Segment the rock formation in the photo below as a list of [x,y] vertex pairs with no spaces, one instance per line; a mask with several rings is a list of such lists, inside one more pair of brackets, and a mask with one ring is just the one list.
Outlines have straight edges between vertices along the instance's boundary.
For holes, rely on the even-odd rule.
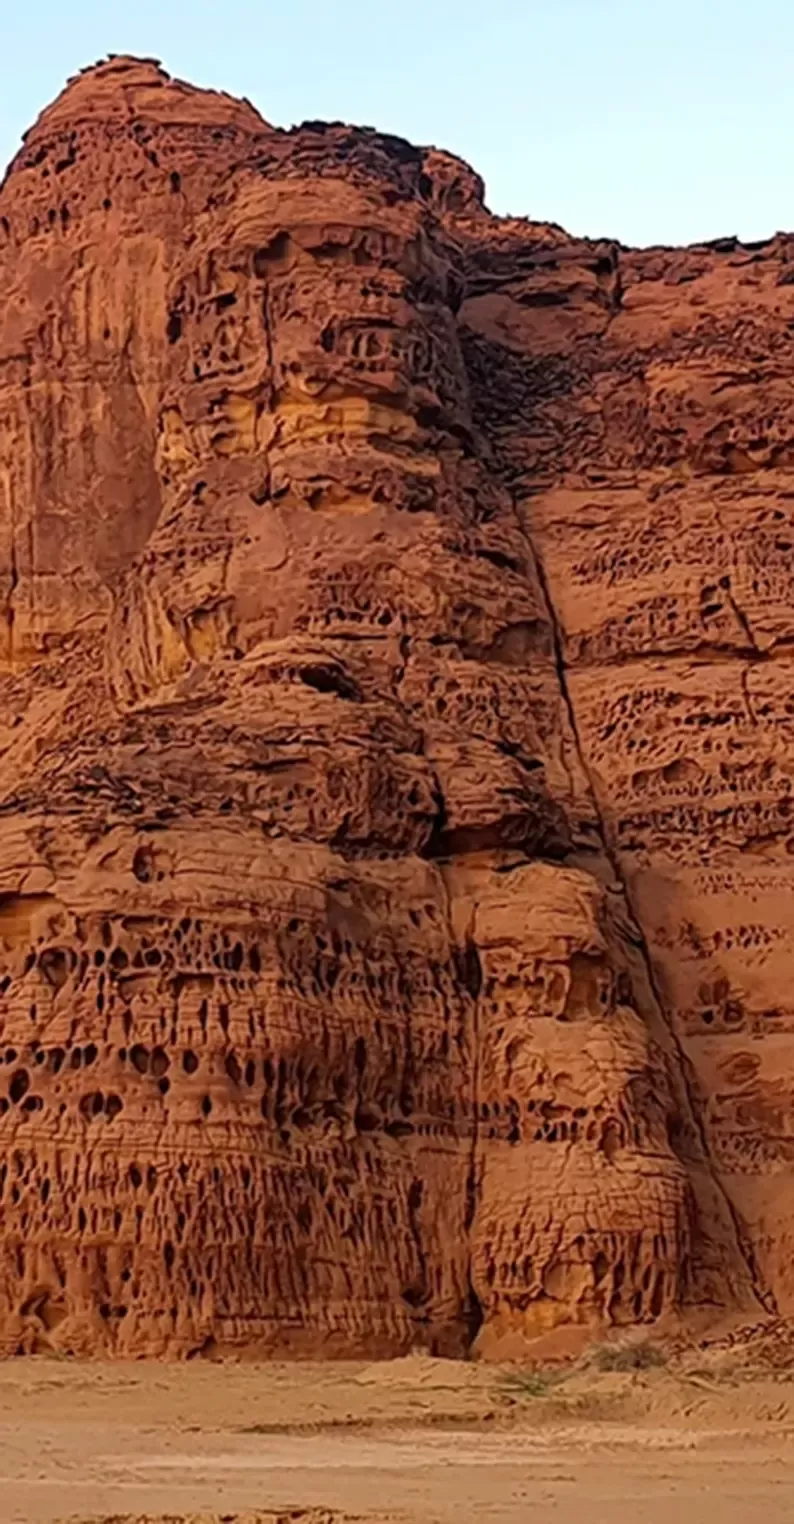
[[248,1511],[244,1513],[195,1513],[175,1515],[112,1515],[98,1521],[96,1517],[75,1521],[75,1524],[394,1524],[394,1515],[382,1514],[352,1515],[323,1507],[288,1507],[288,1508]]
[[195,1513],[175,1515],[125,1515],[115,1514],[100,1520],[96,1517],[74,1521],[74,1524],[395,1524],[394,1515],[382,1514],[352,1515],[324,1507],[290,1507],[243,1513]]
[[490,216],[477,175],[451,156],[372,131],[316,122],[281,132],[244,103],[172,81],[154,62],[115,57],[75,79],[29,133],[0,190],[0,1318],[0,1350],[186,1354],[237,1349],[287,1353],[512,1352],[548,1329],[786,1312],[794,1302],[791,1090],[794,722],[791,696],[794,402],[785,362],[794,326],[794,240],[639,252],[571,239],[560,228]]

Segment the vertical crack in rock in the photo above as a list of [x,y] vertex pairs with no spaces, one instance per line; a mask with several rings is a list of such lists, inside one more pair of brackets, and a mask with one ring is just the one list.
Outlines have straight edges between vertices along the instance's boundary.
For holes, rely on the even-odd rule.
[[478,1152],[477,1098],[479,1089],[479,1021],[478,1016],[480,995],[482,987],[482,971],[479,954],[473,935],[473,921],[467,933],[460,955],[462,983],[470,998],[472,1010],[472,1043],[473,1053],[472,1072],[473,1118],[470,1165],[467,1176],[466,1194],[467,1202],[464,1222],[467,1230],[471,1229],[476,1211],[478,1188],[477,1182]]
[[744,612],[741,608],[729,586],[726,590],[726,599],[741,629],[747,640],[750,651],[756,654],[761,654],[750,624]]
[[[462,1316],[465,1324],[467,1353],[471,1351],[483,1322],[483,1309],[475,1287],[473,1244],[476,1215],[481,1196],[481,1174],[479,1110],[480,1056],[480,999],[482,988],[482,968],[475,938],[476,906],[472,908],[461,935],[456,928],[450,888],[446,876],[446,863],[443,857],[439,864],[450,943],[454,950],[457,998],[462,1000],[464,1012],[470,1012],[471,1024],[467,1037],[469,1060],[469,1080],[467,1091],[470,1119],[467,1165],[464,1182],[464,1203],[462,1226],[465,1239]],[[438,775],[433,773],[433,792],[441,831],[430,833],[429,846],[438,845],[447,815],[443,792]]]
[[9,666],[13,668],[14,650],[15,595],[19,582],[19,576],[14,519],[12,514],[9,527],[9,551],[10,559],[8,588],[6,602],[6,617]]
[[463,982],[471,1001],[472,1016],[471,1131],[470,1157],[466,1181],[466,1202],[464,1225],[467,1241],[467,1304],[465,1311],[468,1330],[469,1349],[473,1346],[483,1322],[483,1309],[475,1287],[472,1245],[473,1231],[478,1205],[481,1198],[481,1173],[479,1111],[480,1083],[480,1000],[483,980],[481,963],[474,935],[474,911],[467,930],[462,951]]
[[778,1309],[773,1292],[762,1284],[752,1244],[742,1225],[739,1213],[722,1183],[711,1154],[690,1063],[682,1045],[664,999],[627,880],[601,811],[599,800],[579,735],[575,710],[569,689],[562,634],[557,613],[552,600],[542,559],[535,548],[525,517],[516,504],[516,511],[532,555],[545,601],[553,633],[555,659],[560,686],[577,752],[599,818],[602,841],[616,884],[620,888],[638,932],[638,944],[654,1000],[665,1021],[677,1053],[681,1077],[686,1090],[690,1111],[698,1133],[704,1159],[707,1163],[715,1186],[720,1193],[731,1222],[738,1250],[747,1267],[753,1291],[761,1308],[769,1314],[776,1314]]

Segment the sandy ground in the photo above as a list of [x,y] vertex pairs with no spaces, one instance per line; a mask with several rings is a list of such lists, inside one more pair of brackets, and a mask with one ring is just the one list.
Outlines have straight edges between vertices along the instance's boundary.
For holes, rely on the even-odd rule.
[[370,1524],[529,1524],[741,1524],[794,1524],[794,1370],[752,1369],[732,1353],[709,1358],[695,1355],[649,1369],[605,1371],[590,1364],[565,1372],[534,1372],[416,1358],[381,1364],[163,1365],[86,1365],[42,1359],[0,1364],[0,1522],[7,1524],[168,1519],[168,1524],[276,1524],[340,1524],[350,1516]]

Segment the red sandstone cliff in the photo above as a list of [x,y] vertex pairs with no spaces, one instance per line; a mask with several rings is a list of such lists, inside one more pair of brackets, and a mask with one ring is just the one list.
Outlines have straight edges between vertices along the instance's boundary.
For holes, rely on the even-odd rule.
[[791,1309],[792,996],[792,551],[794,240],[636,253],[486,212],[477,175],[455,159],[374,132],[318,123],[279,132],[246,104],[172,81],[152,62],[114,58],[74,80],[28,135],[0,193],[0,1350],[184,1352],[248,1346],[273,1351],[513,1350],[546,1328]]

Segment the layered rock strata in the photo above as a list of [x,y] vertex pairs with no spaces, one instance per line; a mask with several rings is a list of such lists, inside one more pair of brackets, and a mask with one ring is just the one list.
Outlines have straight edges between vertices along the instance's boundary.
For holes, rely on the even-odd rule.
[[78,77],[34,126],[0,190],[0,1118],[0,1350],[186,1355],[243,1348],[288,1353],[506,1352],[559,1325],[598,1326],[787,1309],[789,1215],[788,801],[794,775],[787,686],[790,521],[787,346],[794,317],[789,242],[637,253],[488,214],[477,175],[452,157],[365,129],[313,122],[288,132],[269,127],[248,104],[179,84],[152,62],[116,57]]

